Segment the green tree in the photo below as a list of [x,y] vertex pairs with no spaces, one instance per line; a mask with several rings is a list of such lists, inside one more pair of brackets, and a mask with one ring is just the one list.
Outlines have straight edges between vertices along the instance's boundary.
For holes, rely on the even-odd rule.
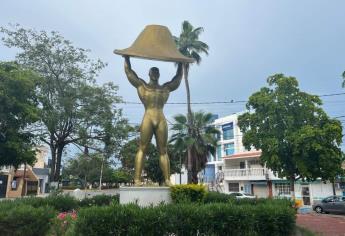
[[[180,52],[184,55],[188,57],[193,58],[198,65],[200,64],[202,59],[200,54],[204,53],[208,55],[209,46],[205,43],[199,40],[199,35],[203,32],[203,28],[201,27],[194,28],[188,21],[183,21],[182,26],[182,31],[179,37],[174,37],[175,41]],[[194,126],[193,125],[193,119],[191,106],[190,91],[189,82],[188,80],[190,65],[189,63],[184,63],[183,69],[186,89],[187,95],[187,112],[188,123],[190,127]],[[191,159],[198,158],[192,155],[192,150],[188,149],[187,153],[188,157],[187,159],[188,181],[189,183],[192,182],[192,168],[196,169],[191,164],[196,162]],[[188,131],[191,136],[192,133],[191,128]]]
[[117,184],[118,185],[120,183],[129,183],[133,182],[133,178],[131,173],[126,170],[125,170],[121,168],[114,171],[112,175],[112,182]]
[[66,165],[63,169],[63,176],[67,177],[72,176],[81,179],[86,183],[98,183],[100,178],[100,171],[103,164],[104,182],[112,182],[112,175],[114,171],[111,166],[109,162],[105,161],[104,163],[102,155],[96,154],[91,154],[87,155],[81,154],[74,158],[69,160]]
[[337,175],[341,173],[341,164],[343,160],[342,153],[340,147],[342,140],[342,127],[339,121],[328,117],[321,107],[322,102],[318,96],[308,94],[299,90],[297,80],[293,77],[286,77],[282,74],[276,74],[267,79],[269,87],[263,87],[257,92],[250,96],[249,100],[246,106],[249,111],[238,117],[239,126],[243,134],[243,143],[248,150],[252,147],[262,150],[261,160],[267,167],[271,169],[281,177],[285,177],[290,181],[291,189],[291,195],[294,199],[294,182],[299,179],[306,180],[313,180],[320,178],[325,181],[329,180],[333,182]]
[[[126,122],[122,117],[121,110],[114,105],[122,100],[117,95],[117,87],[110,83],[99,87],[95,82],[98,72],[106,65],[102,61],[89,59],[87,50],[73,46],[71,42],[65,39],[56,32],[46,33],[48,32],[21,28],[18,24],[11,29],[0,28],[0,32],[5,35],[2,40],[7,47],[15,47],[21,50],[16,57],[18,63],[37,72],[43,79],[38,91],[40,114],[41,121],[36,125],[41,131],[36,133],[44,143],[50,147],[52,160],[51,173],[51,181],[59,181],[63,151],[70,144],[84,147],[87,153],[89,147],[93,147],[106,152],[106,157],[113,153],[126,135]],[[99,147],[100,142],[102,147]]]
[[34,137],[28,129],[28,126],[38,120],[38,116],[37,101],[35,93],[38,84],[40,80],[36,74],[19,66],[18,64],[10,62],[0,62],[0,146],[0,166],[9,165],[16,167],[23,163],[32,164],[35,162]]
[[[198,112],[192,112],[193,126],[191,127],[189,126],[187,117],[181,114],[174,117],[175,123],[171,129],[174,132],[170,139],[170,143],[173,143],[177,152],[187,154],[190,149],[193,157],[192,161],[192,183],[198,183],[198,178],[197,176],[200,171],[205,168],[206,162],[207,164],[207,159],[210,154],[215,155],[217,143],[217,135],[219,132],[215,127],[211,125],[212,119],[212,113]],[[191,135],[188,129],[192,130]]]

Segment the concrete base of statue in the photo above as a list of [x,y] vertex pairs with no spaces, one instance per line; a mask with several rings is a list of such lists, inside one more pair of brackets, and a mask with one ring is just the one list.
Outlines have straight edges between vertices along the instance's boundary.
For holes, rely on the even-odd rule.
[[168,187],[120,187],[120,204],[136,203],[140,206],[148,206],[152,205],[155,206],[163,202],[166,203],[171,203],[170,188]]

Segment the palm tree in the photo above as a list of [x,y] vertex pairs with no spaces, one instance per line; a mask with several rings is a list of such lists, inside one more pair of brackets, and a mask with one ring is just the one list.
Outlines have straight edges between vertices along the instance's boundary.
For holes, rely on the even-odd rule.
[[[182,26],[182,31],[179,37],[174,37],[175,41],[180,52],[184,55],[191,58],[195,59],[195,62],[199,65],[201,61],[200,53],[204,53],[208,55],[209,46],[205,43],[199,40],[199,35],[203,32],[203,28],[201,27],[194,28],[188,21],[183,21]],[[190,89],[188,79],[190,64],[186,62],[183,67],[185,83],[187,95],[187,108],[188,110],[187,121],[190,127],[193,123],[190,96]],[[192,154],[191,150],[188,150],[187,166],[188,172],[188,181],[190,184],[191,180],[192,160]],[[187,133],[191,134],[191,130],[189,128]]]
[[215,127],[210,124],[212,121],[212,114],[200,111],[193,113],[191,117],[193,122],[191,127],[188,123],[188,118],[181,114],[174,117],[175,121],[172,127],[172,129],[174,132],[171,137],[170,142],[174,144],[176,150],[178,150],[186,155],[187,155],[189,149],[193,157],[192,161],[191,178],[191,183],[198,183],[197,174],[203,169],[204,169],[207,162],[207,159],[210,154],[215,155],[217,143],[217,135],[219,132]]

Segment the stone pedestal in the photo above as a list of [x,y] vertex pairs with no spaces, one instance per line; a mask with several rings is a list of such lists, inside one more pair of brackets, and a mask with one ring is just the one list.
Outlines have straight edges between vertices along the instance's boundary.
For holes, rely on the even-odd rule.
[[140,206],[148,206],[153,205],[155,206],[163,202],[166,203],[171,203],[170,188],[168,187],[120,187],[120,204],[136,203]]

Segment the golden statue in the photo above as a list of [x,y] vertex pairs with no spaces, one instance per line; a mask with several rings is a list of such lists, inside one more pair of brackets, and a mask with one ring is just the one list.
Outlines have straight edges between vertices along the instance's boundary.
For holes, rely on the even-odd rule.
[[[144,105],[145,109],[145,113],[143,119],[140,129],[140,142],[139,149],[136,155],[135,164],[135,172],[134,181],[136,186],[141,185],[141,175],[147,148],[151,141],[154,134],[160,158],[159,161],[160,167],[163,173],[164,179],[167,186],[171,185],[170,180],[170,163],[167,151],[168,128],[166,120],[163,112],[163,108],[168,99],[170,92],[176,90],[180,85],[183,73],[182,67],[182,63],[192,63],[193,59],[183,56],[177,49],[170,32],[167,27],[158,25],[150,25],[145,28],[134,42],[131,47],[123,50],[115,50],[114,53],[119,54],[125,57],[125,70],[128,80],[137,90],[140,99]],[[158,68],[152,67],[149,71],[150,82],[148,83],[138,77],[136,73],[132,70],[130,62],[130,56],[148,59],[167,61],[178,62],[177,73],[171,81],[161,85],[158,82],[160,74]]]
[[132,70],[129,58],[127,55],[125,58],[125,71],[129,81],[137,90],[140,99],[144,105],[145,109],[145,113],[140,128],[140,142],[139,149],[136,155],[135,164],[135,172],[134,181],[135,185],[141,185],[141,175],[145,157],[148,146],[152,139],[153,134],[156,140],[158,151],[160,156],[159,161],[160,167],[163,173],[165,185],[170,186],[170,163],[167,151],[168,128],[166,120],[163,112],[163,108],[168,99],[170,92],[176,90],[180,84],[182,77],[182,63],[179,63],[176,75],[171,81],[159,86],[158,82],[160,74],[158,68],[152,67],[149,71],[150,82],[148,83],[138,77],[136,73]]

